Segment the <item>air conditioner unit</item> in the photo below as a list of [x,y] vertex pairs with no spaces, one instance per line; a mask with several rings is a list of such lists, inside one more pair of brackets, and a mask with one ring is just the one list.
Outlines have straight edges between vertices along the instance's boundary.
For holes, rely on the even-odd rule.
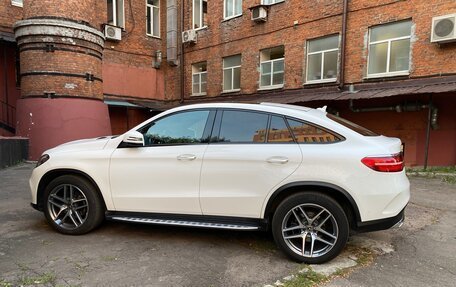
[[267,20],[267,11],[266,7],[259,5],[261,6],[258,6],[250,8],[251,10],[251,19],[256,22],[263,22]]
[[107,40],[111,40],[120,41],[121,39],[121,28],[119,27],[109,25],[105,24],[104,29],[104,34]]
[[452,14],[448,15],[435,17],[432,20],[432,27],[431,42],[443,43],[448,42],[452,42],[456,41],[456,14]]
[[196,43],[197,41],[197,34],[195,30],[189,30],[182,32],[182,42],[185,43]]

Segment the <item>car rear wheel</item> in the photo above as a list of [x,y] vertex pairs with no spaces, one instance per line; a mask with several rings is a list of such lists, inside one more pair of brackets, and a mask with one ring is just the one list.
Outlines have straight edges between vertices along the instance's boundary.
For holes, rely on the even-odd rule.
[[44,196],[45,200],[44,210],[45,216],[51,226],[61,233],[75,235],[87,233],[100,225],[104,218],[104,207],[95,187],[88,181],[82,177],[71,175],[64,175],[55,179],[46,187]]
[[272,225],[272,230],[274,238],[277,244],[288,256],[297,261],[313,264],[323,263],[330,260],[338,255],[344,247],[347,241],[349,233],[349,225],[346,214],[340,205],[332,198],[323,194],[314,192],[306,192],[292,195],[284,200],[278,207],[274,215]]

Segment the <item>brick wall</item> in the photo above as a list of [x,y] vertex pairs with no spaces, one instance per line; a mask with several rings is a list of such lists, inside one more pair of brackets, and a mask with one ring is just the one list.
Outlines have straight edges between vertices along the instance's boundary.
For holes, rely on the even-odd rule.
[[[249,7],[254,6],[259,1],[243,0],[243,15],[223,22],[223,1],[214,1],[208,0],[208,28],[198,31],[198,40],[196,44],[186,46],[185,61],[185,94],[188,99],[191,95],[191,64],[207,60],[208,80],[207,97],[219,96],[222,91],[222,57],[242,53],[241,82],[241,94],[250,94],[258,91],[259,73],[259,52],[262,49],[281,45],[285,46],[285,78],[284,89],[295,89],[303,87],[306,66],[305,59],[306,40],[328,35],[341,33],[342,9],[343,0],[314,1],[288,0],[269,7],[267,22],[257,24],[250,20]],[[412,19],[411,62],[410,77],[422,77],[456,72],[456,62],[454,58],[456,51],[456,43],[440,46],[430,42],[431,17],[456,13],[456,2],[452,0],[433,1],[417,0],[380,0],[374,1],[354,0],[349,2],[349,7],[345,73],[345,83],[362,83],[366,75],[367,57],[367,39],[369,27],[380,24],[406,19]],[[191,29],[191,2],[186,0],[184,29]],[[177,90],[178,82],[169,80],[176,76],[171,73],[167,77],[167,90]]]
[[11,4],[11,0],[0,0],[0,32],[2,32],[13,33],[12,26],[15,22],[21,19],[23,14],[23,8],[15,6]]

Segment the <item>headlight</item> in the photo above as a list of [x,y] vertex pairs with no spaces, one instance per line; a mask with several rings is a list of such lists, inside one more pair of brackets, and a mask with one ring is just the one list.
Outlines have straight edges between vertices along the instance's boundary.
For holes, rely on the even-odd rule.
[[45,154],[41,156],[38,161],[36,165],[36,167],[40,166],[41,165],[47,161],[48,161],[50,157],[49,156],[48,154]]

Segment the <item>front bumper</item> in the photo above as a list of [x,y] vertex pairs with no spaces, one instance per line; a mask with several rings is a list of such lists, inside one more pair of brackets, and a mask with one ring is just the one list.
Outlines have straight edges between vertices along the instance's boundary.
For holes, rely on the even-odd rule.
[[356,228],[354,228],[355,231],[360,232],[367,232],[383,230],[388,229],[394,227],[400,227],[404,221],[405,217],[405,207],[400,213],[393,217],[376,220],[363,222],[358,222]]

